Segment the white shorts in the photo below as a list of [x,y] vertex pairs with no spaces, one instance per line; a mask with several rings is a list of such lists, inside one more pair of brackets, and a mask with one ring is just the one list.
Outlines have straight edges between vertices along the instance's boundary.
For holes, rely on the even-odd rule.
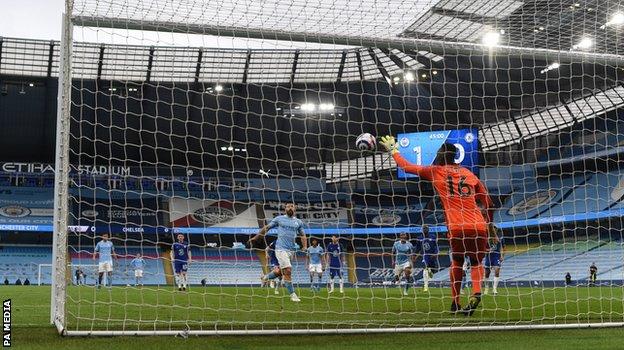
[[137,269],[134,271],[135,277],[137,277],[142,278],[143,276],[143,270],[139,269]]
[[293,254],[291,251],[281,250],[276,250],[275,253],[277,259],[279,263],[280,269],[289,268],[292,266],[290,260]]
[[397,276],[401,274],[405,269],[413,267],[410,261],[409,261],[402,264],[396,264],[394,271],[395,276]]
[[309,264],[308,269],[310,273],[322,273],[323,271],[322,265],[320,264]]
[[112,261],[106,261],[102,262],[99,262],[98,267],[98,271],[99,273],[108,272],[112,272],[113,270],[113,265]]

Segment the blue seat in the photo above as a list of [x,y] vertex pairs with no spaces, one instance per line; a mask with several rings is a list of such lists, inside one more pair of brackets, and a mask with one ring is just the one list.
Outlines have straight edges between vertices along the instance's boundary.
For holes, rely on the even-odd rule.
[[39,187],[39,179],[37,178],[29,177],[25,177],[21,182],[21,186],[26,187]]
[[141,186],[143,190],[152,191],[152,190],[156,190],[156,184],[154,180],[148,179],[143,179],[145,180],[141,180]]
[[54,178],[50,178],[46,177],[42,179],[42,187],[50,188],[55,186],[55,183]]

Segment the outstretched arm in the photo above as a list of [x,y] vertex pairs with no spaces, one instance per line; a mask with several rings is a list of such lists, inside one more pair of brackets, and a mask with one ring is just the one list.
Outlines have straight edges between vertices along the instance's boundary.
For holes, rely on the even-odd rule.
[[260,238],[263,238],[266,234],[272,227],[270,223],[269,225],[265,225],[256,235],[249,239],[248,243],[251,245]]
[[409,173],[415,174],[427,180],[433,180],[433,172],[432,174],[433,167],[429,166],[424,166],[413,164],[404,159],[401,155],[398,150],[398,146],[394,137],[392,136],[383,136],[381,139],[380,144],[383,145],[386,150],[391,153],[392,156],[397,164],[397,166]]
[[393,153],[393,157],[398,166],[404,170],[409,173],[415,174],[426,180],[433,180],[433,166],[425,166],[417,165],[410,163],[404,159],[402,155],[398,152]]

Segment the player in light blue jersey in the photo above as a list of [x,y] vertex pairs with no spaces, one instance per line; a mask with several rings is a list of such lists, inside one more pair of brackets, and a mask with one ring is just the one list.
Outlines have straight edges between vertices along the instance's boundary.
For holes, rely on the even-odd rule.
[[332,241],[327,246],[326,260],[330,261],[329,262],[329,277],[330,277],[328,293],[333,293],[334,289],[334,281],[337,277],[339,281],[339,289],[340,293],[344,293],[344,284],[342,276],[343,252],[343,250],[339,243],[339,239],[337,235],[332,235]]
[[143,275],[146,264],[145,260],[143,258],[141,253],[138,253],[135,258],[131,261],[130,265],[134,269],[135,281],[135,286],[143,286]]
[[394,266],[395,282],[399,283],[402,274],[405,275],[406,283],[403,291],[403,295],[408,295],[408,289],[413,282],[412,277],[412,260],[414,259],[413,250],[413,246],[407,239],[407,233],[400,233],[400,239],[394,243],[392,250],[394,261]]
[[[301,301],[294,290],[292,283],[292,265],[290,260],[293,255],[296,245],[296,239],[299,234],[301,237],[301,246],[303,251],[307,251],[307,239],[303,230],[303,222],[299,219],[295,217],[295,203],[288,203],[285,207],[285,215],[277,216],[261,229],[260,232],[249,240],[249,244],[252,248],[254,243],[259,237],[264,237],[270,229],[277,228],[277,239],[275,245],[275,251],[276,257],[279,263],[284,285],[289,292],[291,301],[296,302]],[[264,281],[276,278],[278,276],[273,272],[271,272],[262,278]]]
[[437,234],[429,232],[429,227],[426,225],[422,225],[422,236],[418,243],[418,247],[417,251],[422,255],[422,261],[424,265],[423,274],[423,291],[428,293],[429,287],[429,283],[433,276],[438,270],[438,261],[439,249],[437,241]]
[[[311,239],[311,246],[307,250],[307,254],[308,270],[310,274],[310,279],[311,287],[313,291],[319,291],[325,264],[323,260],[324,254],[324,250],[319,244],[317,239]],[[318,285],[314,285],[314,277],[316,274],[318,277]]]
[[185,236],[182,234],[177,234],[177,241],[172,244],[170,255],[172,261],[174,266],[174,272],[176,276],[179,291],[186,291],[188,284],[188,278],[187,274],[189,266],[191,262],[192,257],[189,244],[185,242]]
[[113,258],[117,258],[114,247],[113,243],[109,239],[109,234],[105,232],[102,236],[102,240],[97,243],[94,250],[93,259],[99,258],[98,267],[98,288],[101,288],[103,277],[106,273],[107,277],[106,281],[109,288],[112,287]]
[[500,275],[501,267],[504,257],[503,255],[504,245],[502,238],[499,238],[497,232],[498,230],[494,224],[490,223],[489,227],[490,241],[490,248],[484,260],[485,274],[484,282],[485,286],[484,294],[489,294],[489,280],[492,268],[494,271],[494,276],[492,286],[492,294],[497,295],[497,289],[500,279]]

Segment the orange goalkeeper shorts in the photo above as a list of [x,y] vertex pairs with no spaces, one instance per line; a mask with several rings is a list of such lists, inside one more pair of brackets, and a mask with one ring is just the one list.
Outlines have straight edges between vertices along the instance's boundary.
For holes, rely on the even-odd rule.
[[481,263],[489,249],[487,236],[479,234],[480,235],[451,235],[449,238],[451,250],[451,258],[454,260],[463,262],[464,258],[468,258],[473,266]]

